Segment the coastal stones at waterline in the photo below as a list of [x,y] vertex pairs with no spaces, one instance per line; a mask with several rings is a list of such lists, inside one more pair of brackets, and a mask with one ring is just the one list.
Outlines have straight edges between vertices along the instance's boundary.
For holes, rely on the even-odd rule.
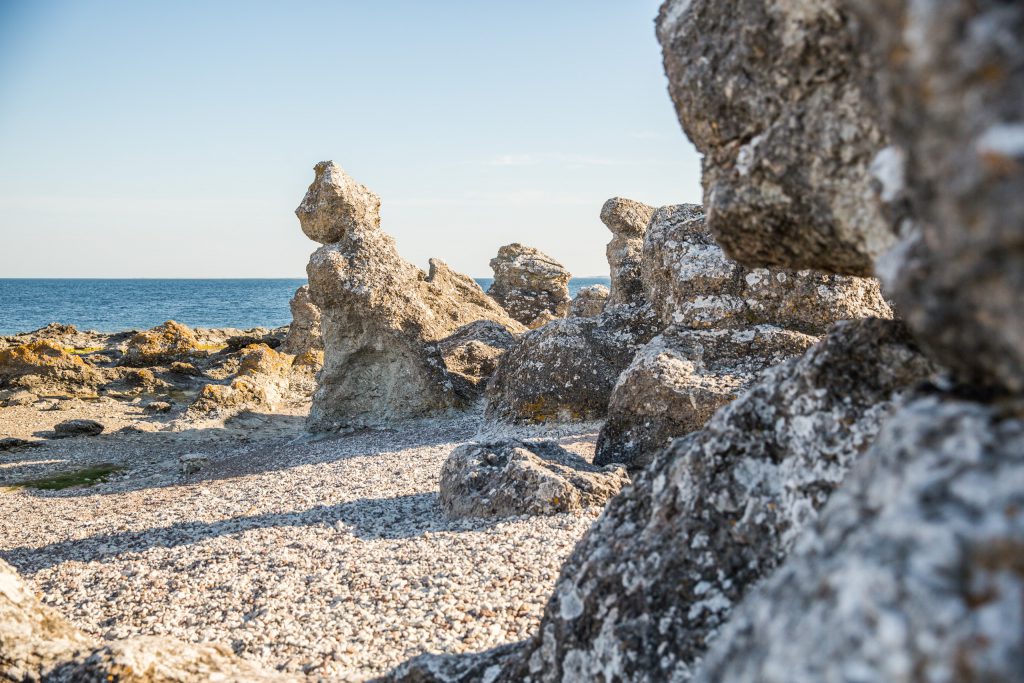
[[613,237],[606,247],[606,254],[610,269],[611,285],[607,305],[646,303],[640,276],[640,265],[644,235],[649,221],[654,211],[653,207],[628,199],[616,197],[608,200],[603,206],[600,213],[601,220],[612,233]]
[[741,329],[696,330],[672,327],[654,339],[637,353],[629,367],[620,376],[612,393],[608,409],[608,418],[599,435],[595,459],[596,464],[624,463],[630,470],[641,469],[647,465],[652,454],[667,446],[672,439],[700,429],[718,408],[736,398],[764,370],[803,352],[817,341],[815,337],[769,325],[760,325]]
[[1024,474],[1024,421],[1006,410],[939,395],[915,400],[893,416],[862,460],[785,563],[738,606],[709,651],[694,680],[702,682],[795,683],[856,679],[897,683],[952,681],[1018,682],[1024,670]]
[[319,309],[312,301],[308,284],[298,288],[290,302],[290,307],[292,318],[287,336],[282,345],[281,351],[295,355],[300,355],[312,350],[323,350],[323,343],[320,326],[321,322],[321,315]]
[[101,434],[105,428],[103,424],[94,420],[88,419],[72,419],[57,424],[54,428],[54,433],[52,438],[59,439],[83,436],[95,436]]
[[900,245],[879,262],[879,273],[899,310],[926,347],[965,383],[1017,394],[1024,393],[1024,4],[1017,2],[940,2],[912,3],[905,0],[852,0],[868,29],[863,50],[885,65],[879,78],[882,104],[895,144],[886,151],[893,181],[880,194],[884,202],[891,195],[909,202],[908,230]]
[[120,641],[97,641],[75,628],[54,610],[40,603],[11,566],[0,560],[0,681],[46,681],[50,683],[99,683],[116,680],[125,683],[172,683],[195,680],[215,680],[233,683],[252,681],[287,681],[295,679],[272,672],[268,672],[238,658],[226,646],[190,644],[159,637],[138,638]]
[[485,415],[488,420],[513,424],[590,421],[604,417],[612,390],[619,375],[629,364],[636,352],[658,332],[657,320],[648,306],[621,305],[607,308],[599,317],[573,317],[553,321],[520,337],[502,359],[485,392],[487,402]]
[[67,395],[92,394],[103,380],[102,374],[77,355],[69,353],[57,343],[46,340],[38,340],[0,350],[0,389],[23,389],[38,393],[56,392]]
[[603,467],[595,466],[553,442],[529,442],[510,440],[496,443],[466,444],[454,450],[442,466],[439,503],[449,517],[504,517],[522,515],[546,515],[579,511],[587,507],[602,505],[630,481],[624,470],[619,466]]
[[201,349],[199,340],[191,329],[175,321],[169,321],[150,330],[139,332],[129,339],[119,364],[131,367],[144,367],[170,364],[176,361],[186,362]]
[[533,327],[532,323],[545,313],[558,318],[567,316],[571,299],[568,286],[571,275],[560,263],[537,249],[516,243],[500,247],[496,257],[489,262],[494,274],[494,280],[487,293],[501,305],[512,318],[527,326]]
[[379,228],[379,198],[350,179],[334,162],[321,162],[315,168],[316,176],[296,213],[306,234],[329,243],[314,252],[307,267],[311,298],[321,311],[325,358],[307,426],[314,431],[327,431],[339,427],[376,425],[468,407],[480,394],[476,383],[448,370],[437,344],[463,326],[478,320],[491,320],[515,334],[525,330],[469,277],[455,272],[439,260],[431,259],[429,274],[400,258],[394,240]]
[[851,466],[871,444],[903,393],[932,373],[932,365],[919,353],[901,323],[871,319],[839,323],[825,338],[802,355],[766,371],[749,391],[717,412],[703,429],[673,442],[607,508],[564,566],[539,629],[518,666],[502,673],[502,681],[611,680],[651,681],[686,680],[713,635],[748,588],[779,566],[800,533],[812,521]]
[[[730,257],[749,266],[775,266],[856,275],[872,275],[874,260],[895,242],[896,234],[880,207],[870,200],[875,182],[871,164],[888,142],[871,82],[876,66],[869,50],[857,50],[857,24],[841,0],[668,0],[662,7],[656,24],[670,90],[679,120],[693,144],[703,155],[704,202],[711,231]],[[887,16],[892,32],[899,32],[904,25]]]
[[609,288],[603,285],[594,285],[581,288],[571,302],[569,315],[573,317],[596,317],[602,313],[610,294]]
[[647,297],[655,307],[664,325],[677,325],[695,328],[741,328],[756,324],[769,324],[814,335],[821,335],[837,320],[893,316],[876,279],[767,268],[748,268],[729,258],[711,235],[701,206],[685,204],[658,208],[651,220],[643,242],[642,279]]

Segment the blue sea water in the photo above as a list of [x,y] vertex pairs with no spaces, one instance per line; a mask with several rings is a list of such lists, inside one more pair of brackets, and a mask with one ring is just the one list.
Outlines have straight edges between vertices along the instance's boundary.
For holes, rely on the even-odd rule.
[[[192,327],[276,327],[290,323],[289,303],[294,291],[306,281],[298,279],[0,279],[0,336],[34,330],[53,322],[72,324],[80,329],[113,332],[132,329],[148,329],[171,318]],[[569,283],[572,296],[582,287],[597,284],[608,284],[608,278],[575,278]],[[486,290],[491,282],[491,278],[478,278],[477,282]]]

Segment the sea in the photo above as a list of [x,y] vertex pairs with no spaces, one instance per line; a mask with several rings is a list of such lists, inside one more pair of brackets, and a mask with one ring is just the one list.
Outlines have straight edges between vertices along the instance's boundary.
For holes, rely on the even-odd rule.
[[[150,328],[169,320],[175,320],[191,327],[227,327],[245,329],[256,327],[277,327],[290,323],[289,302],[297,288],[306,283],[304,279],[0,279],[0,336],[35,330],[52,322],[71,324],[82,330],[93,330],[106,333]],[[572,278],[569,286],[572,297],[583,287],[598,284],[609,285],[608,277]],[[489,278],[476,278],[485,291],[493,280]]]

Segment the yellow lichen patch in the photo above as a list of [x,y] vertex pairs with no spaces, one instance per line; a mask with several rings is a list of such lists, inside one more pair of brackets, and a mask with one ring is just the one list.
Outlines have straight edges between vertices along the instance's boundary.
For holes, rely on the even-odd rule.
[[318,369],[323,366],[324,358],[324,352],[321,350],[308,350],[296,356],[292,362],[293,367],[300,368],[309,368]]
[[64,350],[69,353],[79,355],[94,353],[103,350],[105,347],[65,347]]
[[0,376],[14,377],[30,374],[48,374],[61,370],[80,370],[84,372],[89,370],[89,366],[79,357],[68,353],[59,345],[47,340],[38,340],[22,345],[0,350]]
[[278,376],[287,376],[290,371],[293,359],[291,355],[278,352],[264,344],[254,344],[243,348],[237,376],[267,375]]

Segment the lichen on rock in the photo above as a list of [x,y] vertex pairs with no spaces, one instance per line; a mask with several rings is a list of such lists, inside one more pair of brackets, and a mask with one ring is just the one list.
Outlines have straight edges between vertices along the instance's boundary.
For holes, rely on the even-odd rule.
[[565,317],[569,311],[570,300],[568,284],[572,276],[560,263],[537,249],[517,243],[501,246],[496,257],[490,260],[490,265],[494,274],[494,280],[487,293],[501,305],[513,319],[532,328],[535,321],[544,314],[557,318]]

